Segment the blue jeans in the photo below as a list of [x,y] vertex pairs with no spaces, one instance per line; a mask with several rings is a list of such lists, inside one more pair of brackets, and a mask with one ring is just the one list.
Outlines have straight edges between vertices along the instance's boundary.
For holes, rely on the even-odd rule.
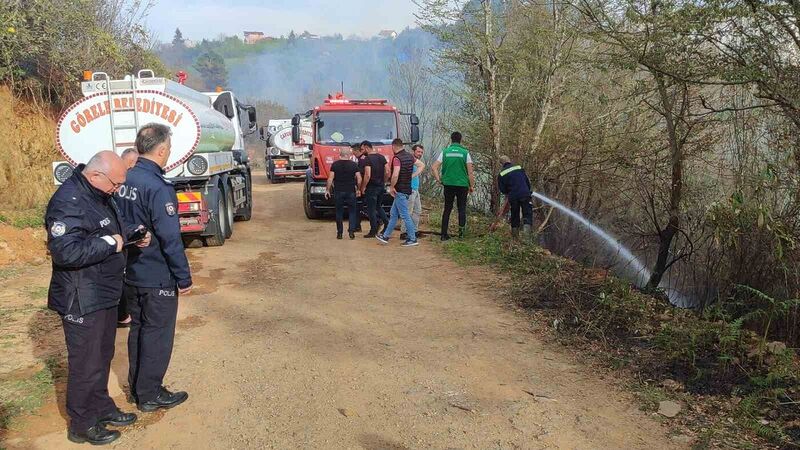
[[390,216],[389,223],[383,236],[388,239],[393,233],[399,219],[402,218],[405,224],[407,232],[407,239],[411,241],[416,241],[416,229],[410,213],[408,209],[409,194],[397,192],[392,205]]
[[345,206],[348,210],[349,219],[348,228],[348,232],[354,232],[358,226],[357,217],[358,212],[355,192],[338,192],[334,191],[334,195],[336,210],[336,216],[337,234],[340,235],[343,233],[343,224],[344,212]]

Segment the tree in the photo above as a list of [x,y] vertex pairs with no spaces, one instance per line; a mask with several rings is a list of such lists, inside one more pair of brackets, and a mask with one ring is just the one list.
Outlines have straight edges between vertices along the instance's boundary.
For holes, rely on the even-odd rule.
[[[437,55],[448,71],[461,72],[465,78],[467,91],[462,96],[486,113],[488,133],[486,154],[488,173],[491,180],[500,169],[499,158],[501,151],[501,133],[506,103],[512,92],[516,79],[511,67],[513,63],[505,43],[511,23],[506,20],[509,6],[504,3],[487,0],[464,2],[452,2],[448,0],[414,0],[421,11],[415,15],[422,29],[435,35],[443,44]],[[499,192],[495,183],[490,183],[489,206],[493,212],[498,206]]]
[[288,36],[288,44],[290,45],[294,45],[296,42],[297,37],[296,36],[295,32],[292,30],[291,30]]
[[[591,25],[599,44],[608,49],[609,63],[628,68],[639,82],[634,95],[659,119],[654,125],[660,129],[664,147],[654,143],[653,152],[648,157],[652,162],[640,185],[641,197],[650,227],[658,241],[656,260],[646,287],[653,290],[658,287],[666,271],[676,262],[689,255],[688,251],[676,251],[673,247],[680,236],[690,239],[683,227],[685,180],[684,174],[690,152],[695,144],[698,149],[709,143],[702,143],[704,126],[709,123],[708,118],[699,112],[700,91],[685,80],[693,78],[701,61],[695,57],[699,52],[700,44],[685,35],[674,33],[675,5],[656,2],[651,3],[635,0],[627,0],[622,3],[609,3],[604,0],[581,0],[579,4],[580,11]],[[615,12],[618,6],[625,10],[624,20]],[[666,162],[660,156],[662,147],[666,150]],[[669,176],[663,177],[661,171],[668,171]],[[687,248],[692,248],[692,243],[688,242]]]
[[208,89],[213,89],[217,86],[226,86],[228,83],[228,74],[224,59],[217,53],[213,51],[207,51],[200,56],[194,63],[194,67],[206,81],[206,85]]
[[185,45],[185,40],[183,37],[182,33],[179,28],[176,28],[174,36],[172,42],[173,47],[184,47]]

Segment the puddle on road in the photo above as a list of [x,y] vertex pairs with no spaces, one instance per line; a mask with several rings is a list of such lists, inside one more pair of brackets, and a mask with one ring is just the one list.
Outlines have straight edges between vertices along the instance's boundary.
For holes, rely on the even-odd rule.
[[191,294],[194,295],[205,295],[213,293],[217,291],[226,268],[219,268],[217,269],[211,269],[208,276],[203,276],[193,275],[193,288]]
[[250,285],[262,285],[267,284],[271,285],[275,282],[280,280],[285,281],[294,277],[281,267],[293,261],[279,257],[276,252],[269,251],[259,252],[258,257],[236,265],[243,269],[245,273],[244,280]]
[[203,326],[207,323],[207,320],[202,318],[203,317],[195,315],[191,315],[183,319],[177,321],[177,325],[179,330],[187,330]]

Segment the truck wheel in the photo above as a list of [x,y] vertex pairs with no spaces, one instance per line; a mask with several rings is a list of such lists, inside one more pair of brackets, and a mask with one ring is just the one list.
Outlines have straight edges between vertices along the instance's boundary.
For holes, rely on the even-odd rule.
[[227,240],[232,237],[233,231],[233,227],[235,212],[235,208],[233,196],[233,189],[229,186],[224,186],[225,198],[226,199],[225,203],[226,207],[225,211],[226,225],[226,232],[225,236]]
[[303,197],[304,207],[304,211],[307,218],[313,220],[317,220],[322,218],[322,213],[318,209],[311,207],[310,197],[308,189],[308,185],[307,182],[304,186],[304,193]]
[[246,191],[246,197],[247,199],[245,204],[240,211],[234,218],[237,221],[247,221],[251,220],[252,216],[253,201],[252,190],[252,182],[250,173],[248,172],[245,177]]
[[227,223],[225,209],[225,204],[223,192],[219,190],[211,191],[216,195],[210,196],[212,201],[208,203],[215,206],[214,210],[211,214],[211,220],[215,225],[215,231],[214,235],[205,237],[206,246],[213,247],[225,245]]

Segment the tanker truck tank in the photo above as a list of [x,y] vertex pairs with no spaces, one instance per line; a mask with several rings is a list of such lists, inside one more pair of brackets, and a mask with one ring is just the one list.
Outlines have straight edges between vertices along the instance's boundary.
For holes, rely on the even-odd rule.
[[266,174],[272,183],[278,183],[283,181],[288,177],[305,177],[309,164],[310,149],[309,145],[313,142],[312,127],[309,121],[302,121],[300,125],[301,142],[297,144],[292,142],[292,128],[291,119],[278,119],[269,121],[268,125],[262,131],[262,140],[266,141],[266,159],[267,165]]
[[133,147],[138,129],[147,123],[161,123],[171,128],[171,154],[165,170],[169,171],[179,167],[195,153],[230,152],[236,144],[237,131],[232,119],[237,117],[235,99],[227,93],[218,94],[216,99],[178,83],[159,77],[129,77],[119,80],[111,80],[103,73],[95,73],[92,80],[81,83],[84,97],[68,108],[60,118],[57,129],[57,145],[60,152],[73,166],[85,162],[100,150],[112,150],[119,153],[129,147]]

